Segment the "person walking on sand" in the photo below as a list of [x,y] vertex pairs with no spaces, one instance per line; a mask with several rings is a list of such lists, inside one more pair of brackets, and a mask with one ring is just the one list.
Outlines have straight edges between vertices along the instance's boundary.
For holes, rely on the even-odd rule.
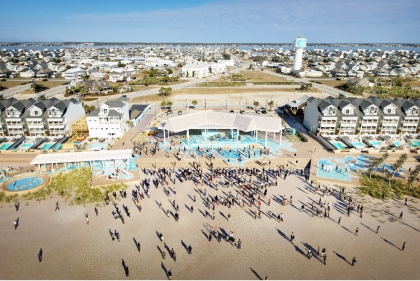
[[17,227],[17,221],[15,219],[13,223],[14,223],[14,228],[16,231]]
[[294,246],[294,241],[295,237],[294,233],[292,232],[290,239],[291,242]]
[[399,218],[400,219],[402,219],[403,215],[403,211],[401,211]]
[[338,223],[340,226],[341,221],[341,217],[339,217]]
[[358,232],[359,230],[357,226],[355,233],[356,236],[358,236]]
[[89,225],[89,218],[90,217],[86,216],[87,225]]
[[137,247],[139,253],[141,250],[140,242],[137,242]]
[[402,246],[402,251],[404,251],[405,250],[406,242],[404,242]]
[[376,234],[378,234],[380,227],[381,226],[378,226],[376,232]]
[[237,243],[238,247],[238,249],[241,249],[242,242],[240,238]]
[[58,201],[57,200],[56,205],[55,211],[57,211],[57,209],[60,210],[59,207]]
[[192,248],[190,244],[187,249],[188,254],[192,254]]
[[327,254],[326,256],[326,253],[323,257],[324,261],[325,266],[326,264]]
[[170,269],[167,274],[168,274],[168,279],[171,280],[172,280],[172,273]]
[[354,257],[353,257],[352,261],[352,265],[353,267],[356,262],[356,258]]
[[164,237],[162,233],[161,234],[160,232],[159,237],[161,241],[161,244],[164,240]]

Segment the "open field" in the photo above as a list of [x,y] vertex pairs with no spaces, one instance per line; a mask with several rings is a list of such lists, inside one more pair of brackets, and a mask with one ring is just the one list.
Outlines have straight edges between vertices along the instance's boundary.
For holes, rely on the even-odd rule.
[[179,96],[187,96],[196,95],[195,99],[205,99],[206,97],[217,96],[224,98],[231,96],[231,95],[239,97],[242,94],[250,97],[251,98],[255,98],[258,96],[267,96],[272,97],[274,94],[276,98],[283,94],[282,93],[293,98],[293,93],[296,93],[298,96],[310,94],[318,94],[322,92],[316,89],[312,89],[309,91],[302,91],[294,89],[288,88],[283,88],[279,89],[273,88],[182,88],[184,89],[174,90],[171,96],[167,97],[162,97],[157,94],[153,94],[145,96],[133,98],[130,102],[135,103],[149,101],[147,102],[169,100],[174,100],[183,99]]
[[10,81],[8,80],[6,81],[0,81],[0,85],[9,89],[10,88],[21,85],[29,83],[31,81],[26,82],[22,81],[12,81],[14,80]]
[[[264,73],[264,71],[256,70],[242,70],[237,74],[242,75],[242,77],[249,79],[245,82],[286,82],[286,80],[282,78],[278,77],[268,74]],[[222,82],[227,80],[223,79],[226,77],[221,77],[213,81],[218,82]]]

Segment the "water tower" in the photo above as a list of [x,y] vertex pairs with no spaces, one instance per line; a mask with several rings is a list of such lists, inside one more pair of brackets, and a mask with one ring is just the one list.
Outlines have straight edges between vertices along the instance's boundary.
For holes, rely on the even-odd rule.
[[294,40],[295,53],[293,70],[298,71],[300,70],[302,65],[302,61],[303,51],[306,46],[307,40],[301,36],[300,36]]

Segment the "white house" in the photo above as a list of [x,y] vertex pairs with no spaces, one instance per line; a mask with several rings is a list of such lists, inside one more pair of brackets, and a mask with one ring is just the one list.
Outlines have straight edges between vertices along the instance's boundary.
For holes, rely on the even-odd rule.
[[75,78],[76,75],[78,79],[82,78],[80,77],[85,74],[85,70],[84,70],[80,68],[72,68],[62,73],[63,78],[68,79],[66,80],[71,80]]
[[127,99],[125,97],[121,97],[114,101],[108,101],[104,103],[98,108],[91,112],[86,118],[88,126],[89,132],[90,137],[117,138],[122,137],[126,130],[127,126],[126,121],[129,120],[129,112]]

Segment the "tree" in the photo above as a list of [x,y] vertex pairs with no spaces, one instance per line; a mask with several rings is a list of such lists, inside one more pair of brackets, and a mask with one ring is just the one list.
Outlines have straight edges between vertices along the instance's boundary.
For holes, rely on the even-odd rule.
[[272,105],[273,107],[274,103],[272,100],[269,102],[268,103],[269,108],[270,106],[270,112],[272,109]]
[[257,110],[258,105],[259,107],[259,102],[258,101],[254,101],[253,104]]
[[306,85],[307,89],[313,88],[312,87],[312,83],[307,83]]
[[196,100],[192,100],[191,103],[194,107],[195,107],[195,106],[198,102]]
[[164,107],[168,104],[167,103],[166,101],[162,101],[160,105],[162,106],[160,107]]
[[173,102],[169,101],[165,104],[170,107],[173,105]]
[[395,177],[395,175],[400,169],[403,165],[404,163],[407,159],[407,154],[403,153],[405,154],[402,154],[398,160],[392,165],[393,174]]
[[419,176],[420,172],[420,165],[417,165],[414,170],[412,170],[409,176],[408,180],[409,186],[409,190],[411,190],[412,184],[416,181],[418,176]]
[[224,60],[230,60],[231,56],[229,54],[225,53],[222,54]]
[[390,181],[393,176],[393,173],[390,171],[386,169],[385,171],[385,175],[388,180],[389,185],[390,185]]

